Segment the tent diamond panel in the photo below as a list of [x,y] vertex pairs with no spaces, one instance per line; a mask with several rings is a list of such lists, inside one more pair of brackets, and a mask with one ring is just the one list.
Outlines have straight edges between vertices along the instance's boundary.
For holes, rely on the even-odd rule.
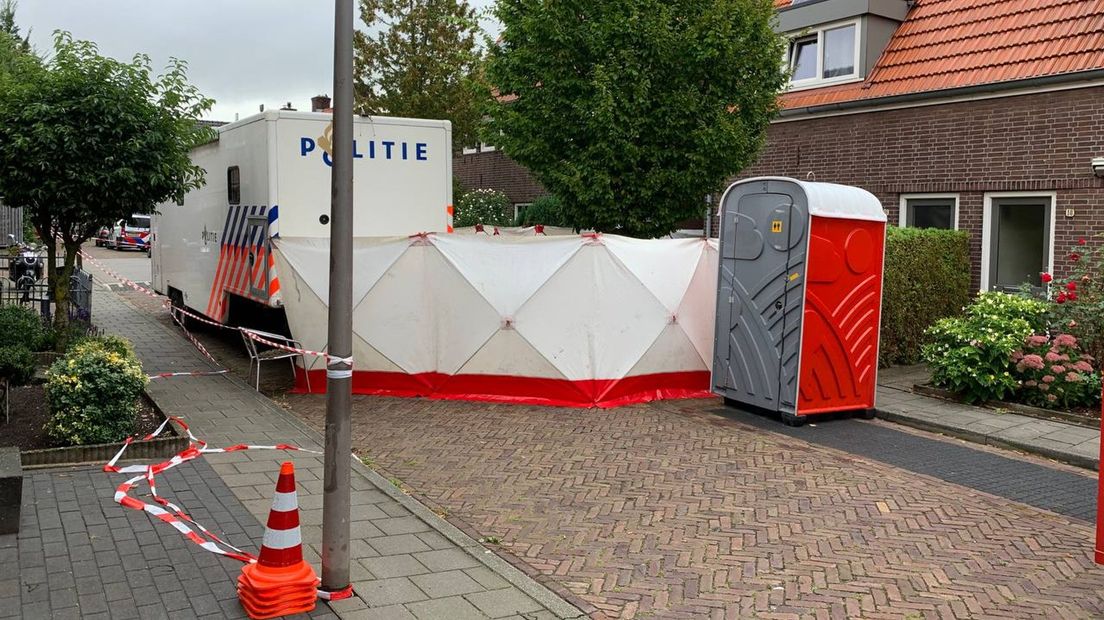
[[633,366],[667,323],[668,313],[653,295],[600,245],[585,245],[517,312],[516,323],[517,330],[571,380],[621,377]]

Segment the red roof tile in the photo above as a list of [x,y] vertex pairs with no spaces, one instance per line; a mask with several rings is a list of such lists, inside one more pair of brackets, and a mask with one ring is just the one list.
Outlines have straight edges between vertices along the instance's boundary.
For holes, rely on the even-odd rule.
[[[864,82],[784,93],[780,101],[784,108],[796,108],[995,83],[1104,68],[1104,0],[918,0],[896,32]],[[788,0],[775,0],[775,6],[788,4]]]

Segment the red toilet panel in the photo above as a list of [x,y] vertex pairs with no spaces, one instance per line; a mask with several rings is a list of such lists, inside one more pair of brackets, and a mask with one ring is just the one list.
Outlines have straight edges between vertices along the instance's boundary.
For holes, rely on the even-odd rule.
[[813,216],[810,229],[799,375],[798,414],[802,415],[852,409],[873,408],[875,399],[885,230],[884,222],[827,218]]

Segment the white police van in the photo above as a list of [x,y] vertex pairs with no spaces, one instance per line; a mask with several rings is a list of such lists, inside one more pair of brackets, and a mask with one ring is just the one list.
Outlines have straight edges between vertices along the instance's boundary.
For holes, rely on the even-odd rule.
[[[152,221],[152,283],[155,290],[170,297],[174,305],[186,306],[222,323],[228,321],[231,304],[239,308],[243,299],[272,308],[281,307],[280,279],[271,253],[272,239],[280,237],[328,237],[330,228],[332,115],[281,110],[265,112],[218,128],[218,139],[193,149],[192,161],[206,170],[206,185],[187,194],[182,204],[162,203]],[[451,126],[448,121],[379,117],[357,117],[354,122],[354,236],[402,236],[425,232],[452,232],[452,155]]]

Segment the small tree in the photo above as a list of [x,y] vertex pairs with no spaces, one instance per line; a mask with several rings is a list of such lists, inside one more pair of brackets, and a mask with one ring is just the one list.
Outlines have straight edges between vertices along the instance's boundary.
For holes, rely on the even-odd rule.
[[538,0],[499,0],[496,13],[504,28],[500,39],[491,46],[486,75],[502,96],[489,109],[490,122],[486,139],[529,168],[544,187],[563,201],[565,212],[574,227],[641,236],[657,236],[671,232],[679,221],[702,215],[702,198],[755,159],[777,105],[777,95],[789,79],[782,62],[784,42],[772,29],[774,10],[772,0],[608,0],[601,2],[546,2]]
[[[75,40],[66,32],[55,33],[53,57],[45,64],[0,78],[0,169],[0,193],[9,206],[25,208],[37,235],[47,243],[49,291],[56,308],[55,325],[59,334],[66,333],[69,283],[81,245],[101,227],[135,213],[151,213],[157,203],[171,199],[181,200],[186,192],[203,185],[203,170],[189,161],[190,148],[212,137],[195,120],[213,104],[186,81],[186,63],[172,58],[162,76],[152,76],[149,57],[137,54],[129,64],[101,56],[93,43]],[[56,265],[57,243],[63,247],[64,260],[60,268]],[[64,337],[57,345],[64,349]]]
[[465,0],[360,0],[361,18],[367,28],[380,31],[373,37],[360,31],[356,31],[354,42],[357,108],[361,113],[420,118],[446,119],[451,121],[454,145],[476,145],[478,123],[489,92],[479,78],[480,53],[476,43],[480,29],[476,13]]

